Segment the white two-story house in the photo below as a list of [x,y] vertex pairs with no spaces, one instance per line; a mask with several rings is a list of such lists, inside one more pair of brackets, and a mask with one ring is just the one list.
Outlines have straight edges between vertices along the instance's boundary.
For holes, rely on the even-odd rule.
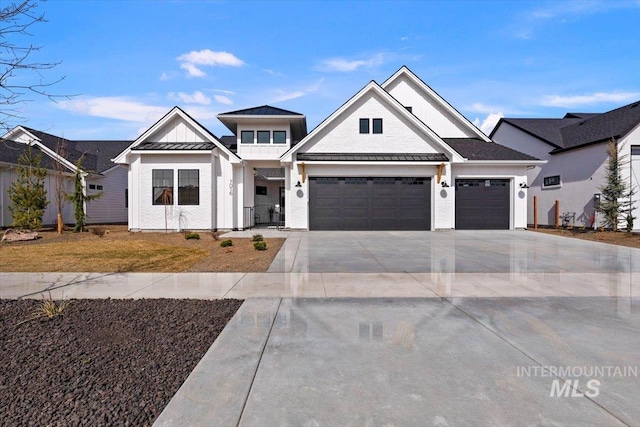
[[308,134],[304,115],[270,106],[257,107],[220,114],[218,118],[234,135],[218,138],[178,107],[174,108],[115,158],[115,162],[129,167],[129,229],[134,230],[177,230],[242,229],[263,225],[279,225],[292,229],[315,230],[422,230],[449,229],[518,229],[527,226],[527,169],[545,162],[493,142],[405,66],[383,83],[370,82]]

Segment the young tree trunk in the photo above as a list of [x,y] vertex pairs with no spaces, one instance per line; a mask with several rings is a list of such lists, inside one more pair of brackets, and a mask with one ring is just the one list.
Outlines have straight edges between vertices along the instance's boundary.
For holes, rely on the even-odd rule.
[[64,228],[64,224],[63,217],[61,213],[58,213],[57,216],[57,230],[58,234],[62,234]]

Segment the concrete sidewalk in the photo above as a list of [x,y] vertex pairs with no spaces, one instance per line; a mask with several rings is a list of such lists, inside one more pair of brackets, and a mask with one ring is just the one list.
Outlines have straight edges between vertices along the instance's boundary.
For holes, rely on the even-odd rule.
[[628,272],[566,273],[182,273],[178,274],[168,273],[0,273],[0,298],[39,298],[50,295],[55,299],[86,298],[185,298],[208,299],[235,298],[239,299],[280,297],[285,298],[411,298],[464,297],[615,297],[629,298],[640,296],[640,275]]

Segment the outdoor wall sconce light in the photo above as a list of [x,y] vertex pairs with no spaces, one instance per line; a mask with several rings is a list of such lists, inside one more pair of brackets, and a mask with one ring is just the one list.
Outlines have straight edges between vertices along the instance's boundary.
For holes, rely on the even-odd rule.
[[519,184],[519,187],[523,189],[527,189],[530,188],[526,183],[527,182],[523,182]]
[[444,188],[448,188],[449,186],[447,182],[446,181],[442,181],[441,185],[443,189]]
[[297,188],[301,188],[302,186],[300,181],[299,180],[295,186]]

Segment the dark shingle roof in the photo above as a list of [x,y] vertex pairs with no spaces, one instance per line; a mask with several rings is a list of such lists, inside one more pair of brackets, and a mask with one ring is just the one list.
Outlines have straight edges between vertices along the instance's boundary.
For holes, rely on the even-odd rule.
[[[28,145],[8,140],[2,139],[0,142],[0,162],[18,165],[20,155],[27,149]],[[41,166],[50,170],[55,170],[55,161],[50,157],[44,153],[42,153],[41,162]],[[37,146],[33,146],[34,154],[36,154],[40,151]]]
[[[563,151],[624,136],[640,123],[640,101],[603,113],[568,113],[561,119],[504,118],[500,120],[554,146],[552,153]],[[490,136],[494,135],[499,126],[495,127]]]
[[343,153],[299,153],[296,160],[305,161],[397,161],[416,162],[435,161],[439,162],[448,161],[446,155],[442,153],[388,153],[351,153],[347,154]]
[[298,113],[267,105],[262,105],[264,106],[255,107],[233,111],[219,114],[219,116],[230,115],[249,115],[266,116],[289,115],[294,115],[303,116],[303,114]]
[[457,152],[464,157],[470,160],[516,160],[514,161],[538,160],[536,158],[493,142],[487,142],[483,140],[475,138],[443,138],[443,140]]
[[228,136],[223,136],[219,138],[220,142],[228,149],[234,153],[237,153],[237,140],[236,136],[232,135]]
[[211,150],[215,147],[213,143],[207,142],[202,143],[182,142],[175,143],[153,142],[146,142],[144,143],[132,148],[132,150]]
[[58,144],[63,142],[66,153],[64,157],[74,165],[81,157],[83,169],[92,172],[101,173],[116,165],[110,160],[115,157],[130,145],[133,141],[103,140],[71,140],[29,128],[25,127],[23,128],[41,140],[40,142],[55,153]]

